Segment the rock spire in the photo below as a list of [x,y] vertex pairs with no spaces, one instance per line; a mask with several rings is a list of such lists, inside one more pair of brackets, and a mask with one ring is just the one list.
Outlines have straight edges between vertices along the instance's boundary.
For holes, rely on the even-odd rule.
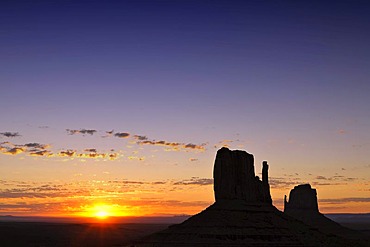
[[254,159],[253,155],[246,152],[247,151],[236,150],[232,151],[224,147],[217,152],[214,168],[214,193],[216,202],[223,200],[240,200],[255,203],[267,203],[271,204],[272,202],[268,180],[268,165],[266,161],[263,162],[262,175],[262,181],[255,175],[254,164]]

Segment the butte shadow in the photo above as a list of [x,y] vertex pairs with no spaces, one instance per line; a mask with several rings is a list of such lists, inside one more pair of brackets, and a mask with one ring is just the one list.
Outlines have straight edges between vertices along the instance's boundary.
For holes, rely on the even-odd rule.
[[329,235],[321,232],[316,228],[311,227],[292,217],[283,213],[276,208],[272,204],[268,179],[268,164],[264,160],[262,171],[262,181],[255,175],[253,154],[238,150],[232,151],[226,148],[221,148],[217,153],[214,168],[214,183],[215,203],[210,206],[203,211],[191,217],[182,223],[171,226],[167,229],[143,238],[130,246],[229,246],[275,246],[279,247],[286,246],[355,246],[350,242],[345,239],[331,234]]

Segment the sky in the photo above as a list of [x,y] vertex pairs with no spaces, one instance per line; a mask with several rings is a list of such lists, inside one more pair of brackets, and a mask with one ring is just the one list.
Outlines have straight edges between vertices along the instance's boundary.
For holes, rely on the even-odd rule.
[[370,3],[366,1],[194,1],[190,0],[116,1],[69,0],[63,1],[34,1],[6,0],[0,3],[0,215],[61,216],[90,216],[104,211],[111,215],[126,216],[195,214],[214,202],[212,173],[216,151],[222,147],[244,150],[254,155],[256,173],[260,174],[262,160],[268,160],[271,191],[274,205],[282,210],[284,196],[299,183],[310,183],[317,191],[320,211],[324,213],[370,213],[370,31]]

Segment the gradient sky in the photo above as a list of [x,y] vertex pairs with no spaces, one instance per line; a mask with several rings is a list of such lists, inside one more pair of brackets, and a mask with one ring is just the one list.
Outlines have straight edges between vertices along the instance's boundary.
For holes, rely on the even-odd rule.
[[245,150],[255,155],[255,172],[260,173],[262,159],[270,163],[270,182],[274,205],[281,209],[283,197],[296,185],[309,182],[318,191],[320,212],[370,212],[370,5],[368,1],[109,1],[26,1],[10,0],[0,2],[0,214],[25,215],[88,215],[102,207],[116,215],[158,215],[191,214],[198,212],[213,202],[212,171],[216,150],[223,146]]

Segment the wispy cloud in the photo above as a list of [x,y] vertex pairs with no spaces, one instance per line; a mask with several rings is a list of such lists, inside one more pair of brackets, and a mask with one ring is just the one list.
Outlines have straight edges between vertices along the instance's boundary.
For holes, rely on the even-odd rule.
[[90,129],[82,129],[78,130],[72,129],[66,129],[66,131],[67,131],[69,135],[81,134],[85,135],[87,134],[92,135],[96,133],[97,131],[98,130]]
[[25,152],[25,149],[17,147],[14,148],[6,149],[7,150],[2,153],[6,154],[15,155]]
[[47,144],[35,143],[28,143],[20,145],[18,144],[14,144],[10,142],[4,142],[0,144],[0,151],[1,151],[5,154],[15,155],[23,153],[28,153],[32,156],[41,156],[45,155],[50,154],[50,151],[45,150],[51,146]]
[[205,144],[197,145],[192,143],[184,144],[186,143],[174,142],[169,142],[161,140],[162,141],[150,140],[145,140],[143,141],[138,141],[137,143],[141,145],[150,145],[167,147],[168,148],[167,150],[179,151],[182,150],[187,149],[194,150],[205,151]]
[[143,155],[142,157],[136,156],[129,156],[127,157],[129,160],[133,160],[144,161],[145,159],[145,158]]
[[114,153],[98,152],[97,149],[93,148],[89,148],[91,149],[85,149],[84,152],[79,152],[76,150],[69,149],[67,150],[63,150],[57,153],[56,155],[60,157],[81,158],[100,158],[102,159],[107,158],[110,160],[114,160],[118,158],[118,153]]
[[225,139],[226,140],[222,140],[218,142],[218,143],[214,145],[214,149],[215,148],[225,147],[230,148],[231,143],[235,142],[233,140],[229,140]]
[[173,184],[175,185],[213,185],[213,179],[207,178],[192,177],[191,179],[178,181]]
[[114,134],[115,137],[122,138],[127,138],[131,135],[129,133],[123,132],[118,132]]
[[68,157],[72,157],[76,155],[76,151],[72,150],[65,150],[61,151],[57,154],[62,157],[66,156]]
[[340,175],[337,175],[329,177],[322,176],[320,175],[321,176],[316,176],[315,179],[316,180],[334,181],[338,181],[349,182],[353,181],[358,180],[358,178],[352,177],[348,177]]
[[29,155],[32,156],[52,156],[52,153],[50,151],[46,150],[42,150],[40,151],[35,151],[29,152]]
[[26,143],[28,144],[24,144],[23,146],[28,148],[41,149],[45,149],[49,148],[49,145],[37,143]]
[[77,150],[69,149],[63,150],[56,152],[49,150],[51,146],[47,144],[35,143],[28,143],[20,145],[18,144],[14,144],[10,142],[4,142],[0,144],[0,151],[4,154],[13,155],[17,155],[23,153],[30,155],[28,156],[45,157],[50,157],[50,158],[54,157],[87,158],[106,158],[110,160],[115,160],[119,157],[118,153],[113,151],[113,149],[109,152],[100,152],[95,148],[89,148],[84,150],[80,152]]
[[297,177],[270,177],[269,179],[269,183],[272,189],[278,188],[281,189],[288,189],[294,186],[302,183],[302,181]]
[[134,137],[133,135],[134,139],[141,141],[149,140],[148,139],[148,137],[147,136],[139,135],[134,135]]
[[114,130],[110,130],[112,131],[105,131],[106,135],[102,136],[104,138],[112,136],[114,132]]
[[326,203],[338,204],[342,204],[352,202],[362,203],[366,203],[370,202],[370,197],[351,197],[349,198],[344,198],[326,199],[319,199],[319,202]]
[[4,136],[5,137],[12,138],[22,136],[17,132],[4,132],[0,133],[0,135]]

